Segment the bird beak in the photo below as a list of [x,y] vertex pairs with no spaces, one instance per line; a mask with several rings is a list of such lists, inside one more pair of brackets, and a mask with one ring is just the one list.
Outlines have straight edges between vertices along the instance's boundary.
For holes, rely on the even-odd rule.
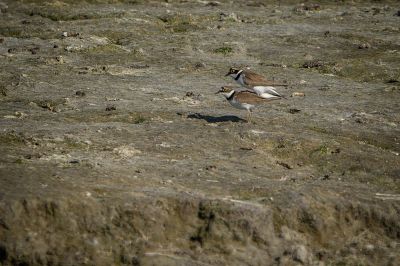
[[222,93],[221,92],[221,90],[220,90],[215,93],[216,94]]
[[228,73],[224,76],[229,76],[231,74],[229,73]]

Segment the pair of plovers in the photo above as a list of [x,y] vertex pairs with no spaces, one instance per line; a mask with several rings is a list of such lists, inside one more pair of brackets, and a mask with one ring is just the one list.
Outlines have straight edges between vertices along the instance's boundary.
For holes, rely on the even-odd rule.
[[245,69],[230,68],[229,72],[225,75],[231,77],[238,83],[243,87],[235,88],[231,86],[223,86],[216,94],[220,93],[223,94],[230,104],[234,107],[240,109],[244,109],[248,111],[248,115],[247,120],[251,122],[251,116],[253,109],[258,105],[270,101],[285,98],[277,92],[274,86],[287,86],[287,84],[279,83],[269,80],[258,74],[249,70]]

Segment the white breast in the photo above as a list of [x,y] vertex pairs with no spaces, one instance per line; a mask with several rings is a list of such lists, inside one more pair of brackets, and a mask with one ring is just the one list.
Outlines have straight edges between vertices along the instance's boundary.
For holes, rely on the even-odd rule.
[[243,74],[241,75],[240,75],[239,79],[237,81],[240,85],[245,86],[246,86],[244,83],[243,76],[244,78],[244,74]]
[[231,105],[235,107],[235,108],[249,110],[255,107],[254,106],[254,105],[249,104],[245,103],[241,103],[235,100],[235,98],[234,98],[229,101]]

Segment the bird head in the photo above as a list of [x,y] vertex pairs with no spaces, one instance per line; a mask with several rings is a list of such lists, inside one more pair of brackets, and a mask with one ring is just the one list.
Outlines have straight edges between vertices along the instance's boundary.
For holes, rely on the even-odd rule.
[[234,94],[234,89],[232,87],[226,86],[222,86],[220,90],[215,93],[217,94],[221,93],[227,98],[229,98],[232,94],[233,92]]
[[229,71],[225,76],[237,77],[235,76],[243,70],[237,68],[231,67]]

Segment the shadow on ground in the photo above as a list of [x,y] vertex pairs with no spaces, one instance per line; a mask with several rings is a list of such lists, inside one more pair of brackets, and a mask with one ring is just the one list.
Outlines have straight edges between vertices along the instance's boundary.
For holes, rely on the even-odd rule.
[[197,113],[193,113],[195,114],[190,114],[186,117],[190,119],[195,119],[204,120],[210,123],[229,122],[236,122],[234,123],[241,122],[245,122],[247,121],[243,119],[236,116],[216,116],[204,115]]

